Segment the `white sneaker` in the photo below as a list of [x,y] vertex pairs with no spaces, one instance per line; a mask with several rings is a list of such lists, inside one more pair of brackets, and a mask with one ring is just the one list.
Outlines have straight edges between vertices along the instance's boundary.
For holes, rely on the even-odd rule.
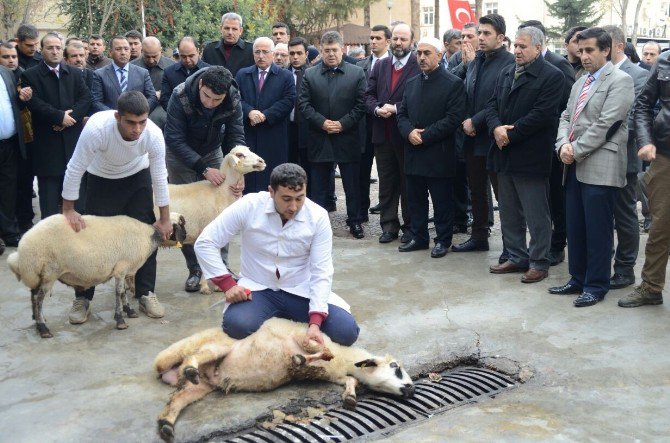
[[157,296],[153,292],[149,292],[149,294],[140,297],[139,302],[139,307],[140,311],[145,313],[148,317],[155,318],[162,318],[164,315],[164,309],[158,300]]
[[72,324],[81,324],[85,323],[88,319],[90,312],[90,301],[83,297],[77,297],[74,301],[71,310],[69,314],[69,322]]

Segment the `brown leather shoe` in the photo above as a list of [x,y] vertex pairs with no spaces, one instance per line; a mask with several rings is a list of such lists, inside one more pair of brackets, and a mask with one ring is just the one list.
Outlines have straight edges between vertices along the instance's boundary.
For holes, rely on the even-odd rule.
[[502,264],[492,265],[489,269],[491,273],[498,274],[516,273],[528,271],[528,267],[523,267],[519,266],[508,260]]
[[548,275],[548,271],[534,268],[530,268],[524,274],[521,278],[521,282],[526,283],[534,283],[544,280]]

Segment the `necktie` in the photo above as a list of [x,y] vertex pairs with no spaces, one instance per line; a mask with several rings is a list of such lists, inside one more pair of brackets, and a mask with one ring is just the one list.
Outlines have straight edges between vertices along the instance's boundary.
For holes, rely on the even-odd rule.
[[585,105],[586,99],[592,83],[595,79],[594,75],[589,74],[584,84],[580,94],[578,98],[574,114],[572,120],[571,124],[571,128],[569,136],[569,140],[571,143],[574,139],[574,127],[577,119],[581,113]]
[[399,60],[397,60],[394,64],[395,71],[396,70],[398,70],[402,68],[402,62]]
[[294,101],[294,107],[290,115],[290,121],[296,121],[296,115],[299,115],[299,111],[297,107],[298,97],[300,93],[301,84],[303,75],[303,71],[301,70],[294,70],[295,76],[296,93],[296,97]]
[[54,74],[58,79],[59,77],[59,70],[56,68],[50,68],[50,69]]
[[260,92],[262,90],[264,83],[266,72],[267,71],[264,70],[260,71],[260,77],[258,83],[258,91]]
[[123,69],[119,68],[118,70],[120,77],[119,76],[119,81],[121,92],[125,92],[127,88],[127,80],[125,76],[125,73]]

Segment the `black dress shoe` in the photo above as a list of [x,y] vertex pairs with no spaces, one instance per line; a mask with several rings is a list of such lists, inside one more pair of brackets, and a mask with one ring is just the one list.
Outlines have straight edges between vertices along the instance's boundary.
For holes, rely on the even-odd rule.
[[490,250],[489,249],[488,240],[478,240],[471,238],[466,241],[458,245],[452,246],[452,251],[455,252],[486,251]]
[[503,250],[501,254],[498,259],[498,263],[501,264],[502,264],[510,260],[510,258],[508,250],[504,247],[503,246]]
[[602,296],[598,296],[592,293],[584,292],[572,302],[575,307],[582,307],[591,306],[596,304],[604,299],[604,295]]
[[377,205],[370,207],[369,211],[371,215],[372,214],[380,214],[381,210],[379,202]]
[[456,234],[463,234],[467,233],[467,225],[455,224],[453,226],[453,233]]
[[408,231],[404,231],[401,237],[400,238],[400,242],[404,244],[407,243],[412,240],[412,234]]
[[550,250],[547,257],[550,263],[550,266],[555,266],[559,264],[565,260],[565,253],[563,249],[559,250]]
[[610,279],[610,289],[620,289],[635,284],[635,276],[625,276],[619,273],[614,273]]
[[426,244],[427,245],[422,245],[418,243],[413,239],[410,240],[410,241],[398,247],[398,251],[401,252],[407,252],[419,250],[425,250],[429,248],[430,247]]
[[197,292],[200,288],[200,282],[202,275],[202,271],[199,269],[195,269],[190,271],[189,275],[185,283],[185,292]]
[[351,225],[349,230],[353,237],[357,239],[363,239],[365,235],[362,226],[358,223]]
[[380,235],[379,239],[379,243],[389,243],[397,239],[399,234],[386,231],[385,231]]
[[582,288],[572,284],[568,283],[562,286],[552,287],[548,288],[548,292],[552,294],[563,295],[567,295],[578,294],[582,292]]
[[432,258],[439,258],[445,256],[447,253],[450,245],[445,244],[445,243],[438,242],[432,250],[430,254]]

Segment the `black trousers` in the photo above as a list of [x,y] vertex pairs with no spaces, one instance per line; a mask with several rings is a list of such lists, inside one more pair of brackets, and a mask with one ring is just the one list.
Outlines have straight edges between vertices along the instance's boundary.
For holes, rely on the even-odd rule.
[[[153,209],[153,193],[150,173],[148,168],[130,176],[120,179],[109,179],[89,174],[87,186],[86,209],[89,215],[107,216],[122,215],[128,216],[148,224],[153,224],[156,220]],[[135,275],[136,298],[140,297],[154,291],[156,276],[156,259],[157,251],[153,252]],[[93,287],[75,294],[92,300],[96,288]]]
[[307,156],[307,149],[301,149],[299,142],[299,130],[298,125],[294,122],[289,122],[288,136],[289,138],[289,162],[300,165],[305,170],[308,179],[307,194],[308,198],[312,199],[312,192],[310,184],[311,180],[311,165]]
[[16,217],[17,182],[18,170],[18,162],[20,155],[17,135],[7,140],[0,141],[0,235],[3,239],[12,240],[18,236],[19,232]]
[[476,240],[488,240],[489,214],[490,206],[487,192],[489,184],[489,179],[497,199],[497,178],[495,173],[487,171],[486,166],[486,157],[474,155],[471,148],[466,151],[466,162],[468,181],[471,194],[473,219],[472,230],[472,238]]
[[465,161],[458,159],[456,163],[456,175],[454,179],[454,201],[455,207],[454,224],[465,226],[467,225],[469,219],[470,205],[470,198],[467,179],[467,170]]
[[[347,224],[350,225],[361,223],[360,214],[360,199],[359,195],[360,189],[359,179],[360,167],[359,162],[350,162],[346,163],[338,163],[346,199],[347,217]],[[334,166],[334,162],[312,162],[311,166],[313,183],[312,190],[314,201],[321,206],[325,208],[332,204],[330,200],[333,191],[331,187],[332,177]]]
[[552,166],[550,178],[550,185],[549,192],[551,217],[553,226],[550,251],[561,251],[565,248],[567,243],[566,220],[566,200],[565,189],[562,182],[563,178],[563,164],[557,156],[553,154],[552,159]]
[[[404,146],[395,146],[387,141],[385,144],[375,144],[375,155],[377,159],[377,168],[379,179],[380,224],[383,231],[398,234],[401,228],[405,230],[409,229],[411,219],[407,201],[406,177],[404,173]],[[398,206],[400,202],[402,218],[402,225],[398,217]]]
[[16,217],[20,227],[31,225],[35,215],[32,204],[33,183],[34,177],[31,157],[32,153],[31,144],[26,144],[26,153],[28,158],[24,159],[21,155],[18,156],[18,174],[16,184]]
[[452,242],[453,232],[454,207],[453,194],[453,179],[449,178],[406,175],[407,198],[411,220],[410,225],[413,238],[419,245],[425,246],[430,243],[428,228],[428,214],[429,210],[428,197],[429,192],[433,203],[434,223],[436,230],[436,236],[435,241],[449,246]]
[[368,123],[365,141],[363,147],[360,165],[360,171],[359,175],[360,179],[360,198],[361,204],[360,217],[362,221],[369,217],[368,212],[371,205],[370,196],[370,180],[373,162],[375,153],[374,146],[371,141],[371,133],[370,124]]

